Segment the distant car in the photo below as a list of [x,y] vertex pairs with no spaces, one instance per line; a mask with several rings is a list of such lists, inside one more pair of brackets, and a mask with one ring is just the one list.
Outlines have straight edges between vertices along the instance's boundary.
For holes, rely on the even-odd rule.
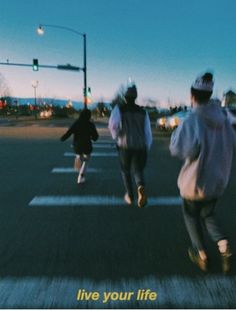
[[52,111],[50,110],[44,110],[42,111],[41,111],[39,115],[41,119],[42,118],[50,118],[52,115]]
[[170,116],[167,116],[157,119],[157,122],[156,127],[163,130],[172,130],[176,128],[186,117],[190,114],[191,110],[184,110],[179,112],[178,112]]
[[160,129],[161,130],[165,130],[166,128],[166,121],[167,117],[165,116],[158,118],[156,124],[156,128]]

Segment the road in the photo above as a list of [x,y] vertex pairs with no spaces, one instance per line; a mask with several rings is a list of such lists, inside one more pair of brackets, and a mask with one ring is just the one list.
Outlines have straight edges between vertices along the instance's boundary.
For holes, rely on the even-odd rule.
[[[66,124],[50,123],[46,125],[36,121],[28,125],[16,124],[10,126],[5,123],[0,125],[0,144],[1,148],[0,161],[1,182],[0,193],[0,308],[168,308],[236,308],[236,271],[234,261],[231,273],[226,276],[221,274],[220,261],[215,244],[208,240],[209,253],[211,260],[211,271],[205,274],[198,270],[188,259],[187,252],[189,241],[182,218],[180,201],[176,182],[181,162],[171,157],[168,150],[169,136],[154,133],[154,141],[150,154],[146,172],[147,190],[150,204],[147,208],[139,209],[135,206],[129,207],[123,203],[124,190],[121,180],[118,160],[114,146],[105,124],[99,124],[100,139],[94,147],[94,155],[91,160],[86,184],[78,186],[76,182],[77,174],[72,171],[73,161],[71,139],[63,143],[58,140],[66,129]],[[236,236],[235,229],[236,213],[235,204],[236,170],[234,165],[229,186],[219,203],[218,215],[231,239],[232,249],[236,250]],[[146,295],[141,299],[137,298],[138,290],[145,290]],[[84,292],[84,296],[78,296],[79,289]]]

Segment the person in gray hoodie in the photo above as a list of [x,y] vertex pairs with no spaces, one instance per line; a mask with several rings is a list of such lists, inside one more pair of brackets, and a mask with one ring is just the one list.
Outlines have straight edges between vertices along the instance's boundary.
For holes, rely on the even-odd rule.
[[222,111],[219,101],[210,99],[213,91],[213,77],[211,73],[206,73],[202,76],[198,77],[191,87],[191,94],[192,112],[172,134],[170,145],[170,151],[173,156],[176,156],[185,161],[178,178],[178,185],[183,202],[182,208],[185,222],[192,244],[188,251],[190,259],[203,271],[207,271],[208,267],[208,258],[204,241],[203,231],[203,227],[205,227],[213,241],[217,244],[222,260],[222,268],[224,273],[228,272],[230,268],[230,261],[231,253],[227,236],[223,233],[216,220],[214,212],[218,200],[223,194],[228,183],[231,171],[232,162],[236,144],[235,134],[231,125]]

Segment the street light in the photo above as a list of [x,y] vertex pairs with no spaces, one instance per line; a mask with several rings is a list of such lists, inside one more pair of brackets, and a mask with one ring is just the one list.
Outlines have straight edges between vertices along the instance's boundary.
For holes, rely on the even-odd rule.
[[49,27],[61,29],[69,31],[74,33],[78,35],[83,37],[83,58],[84,64],[82,69],[84,73],[84,88],[83,92],[84,100],[84,108],[87,109],[87,69],[87,58],[86,43],[87,37],[86,39],[86,34],[84,33],[79,32],[71,28],[66,27],[58,25],[44,24],[40,24],[38,28],[37,27],[37,32],[39,35],[43,35],[44,33],[44,29],[45,27]]

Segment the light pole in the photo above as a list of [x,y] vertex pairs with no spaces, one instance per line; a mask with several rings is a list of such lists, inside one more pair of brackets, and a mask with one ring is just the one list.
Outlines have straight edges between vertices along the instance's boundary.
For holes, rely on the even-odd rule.
[[36,79],[35,81],[32,81],[32,86],[34,89],[34,103],[35,115],[35,119],[37,119],[37,113],[36,111],[37,107],[37,103],[36,90],[38,86],[38,82],[39,83]]
[[71,28],[63,26],[58,25],[44,24],[40,24],[38,28],[37,27],[37,32],[39,35],[43,35],[44,33],[44,29],[45,27],[49,27],[61,29],[69,31],[74,33],[78,35],[83,37],[83,67],[82,69],[84,73],[84,87],[83,91],[84,103],[84,108],[87,109],[87,41],[86,43],[87,38],[85,33],[82,33],[75,30]]

